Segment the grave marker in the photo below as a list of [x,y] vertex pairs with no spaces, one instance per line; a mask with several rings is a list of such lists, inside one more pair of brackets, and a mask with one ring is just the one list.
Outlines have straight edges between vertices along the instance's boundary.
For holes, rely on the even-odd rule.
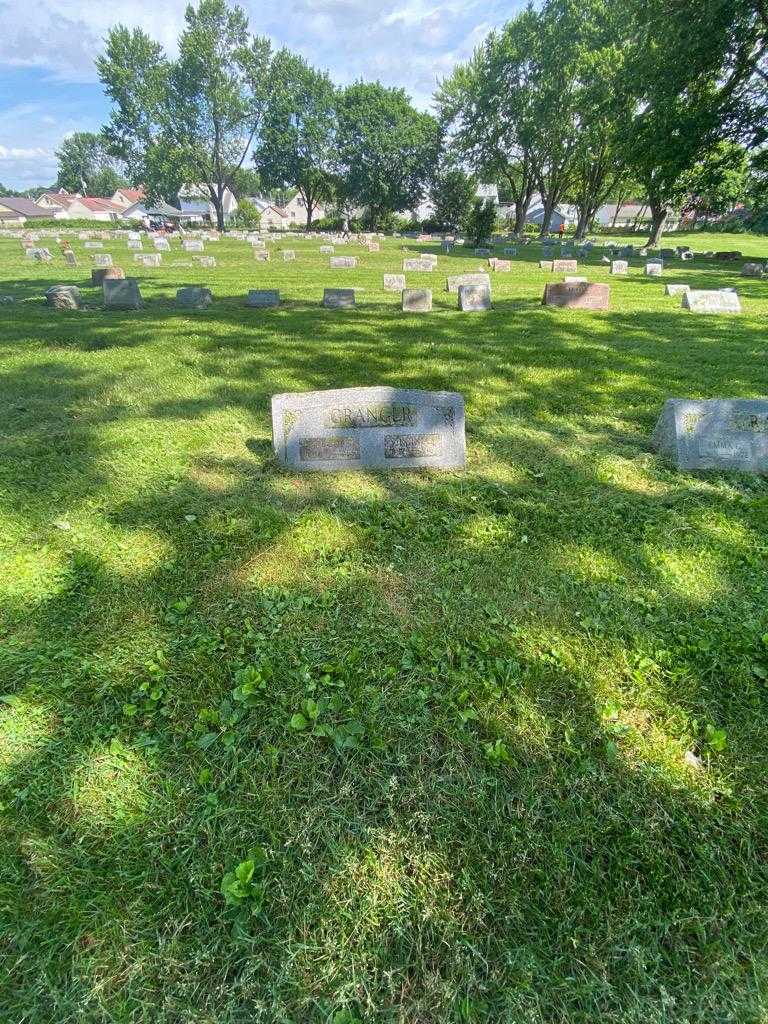
[[383,288],[385,291],[396,292],[402,292],[406,286],[406,279],[404,274],[383,274]]
[[279,290],[269,289],[249,290],[246,299],[246,306],[253,308],[272,308],[280,306],[280,294]]
[[473,284],[484,285],[490,290],[491,286],[490,276],[486,273],[465,273],[467,274],[454,275],[448,276],[446,280],[446,288],[449,293],[458,293],[459,288],[464,285],[469,285]]
[[667,295],[674,295],[686,293],[690,290],[690,286],[686,284],[676,283],[666,284],[665,293]]
[[284,262],[296,261],[296,254],[294,250],[283,250],[282,255]]
[[322,302],[322,306],[326,308],[355,308],[355,293],[354,289],[345,289],[325,288]]
[[188,286],[177,289],[176,296],[176,306],[180,308],[189,309],[197,311],[205,310],[212,304],[213,298],[211,291],[208,288],[196,286]]
[[611,263],[611,269],[610,271],[612,275],[622,275],[628,273],[628,264],[626,260],[613,260]]
[[690,289],[682,296],[682,308],[687,309],[695,313],[717,314],[724,313],[741,313],[741,308],[739,298],[736,292],[728,290],[698,290]]
[[761,279],[765,274],[765,268],[761,263],[750,262],[743,264],[741,271],[741,277]]
[[335,269],[346,269],[355,268],[357,265],[357,257],[339,256],[340,257],[331,256],[329,262],[330,268]]
[[76,286],[59,284],[51,287],[45,292],[45,296],[47,305],[60,310],[75,310],[80,308],[81,304],[81,299],[79,290]]
[[272,399],[273,449],[281,465],[296,470],[334,471],[339,470],[430,468],[447,470],[464,468],[466,461],[464,400],[461,395],[451,392],[433,392],[382,387],[368,387],[316,392],[274,395]]
[[491,301],[490,288],[483,284],[466,284],[460,286],[458,290],[458,307],[461,311],[468,312],[479,312],[491,309]]
[[553,306],[572,309],[608,310],[610,302],[610,288],[608,284],[586,283],[554,282],[546,284],[543,297],[542,304],[548,306]]
[[645,266],[645,272],[646,276],[662,276],[663,272],[663,263],[656,261],[648,261]]
[[552,272],[575,272],[578,268],[578,262],[574,259],[556,259],[552,261]]
[[660,454],[674,460],[679,470],[714,469],[764,473],[768,472],[768,399],[713,399],[707,400],[667,399],[652,435],[651,443]]
[[432,310],[432,294],[431,290],[425,289],[403,289],[401,297],[401,307],[403,312],[419,313],[424,312],[428,312]]
[[109,279],[105,278],[102,284],[105,309],[138,310],[141,305],[141,297],[137,280],[133,278],[119,279]]

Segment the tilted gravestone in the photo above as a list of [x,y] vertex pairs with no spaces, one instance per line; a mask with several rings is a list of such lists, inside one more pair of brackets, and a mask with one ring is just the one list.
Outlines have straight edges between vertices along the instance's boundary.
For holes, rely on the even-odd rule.
[[486,273],[467,273],[465,274],[448,276],[446,279],[446,288],[449,293],[458,293],[459,288],[464,285],[469,285],[473,284],[484,285],[490,290],[491,286],[490,276]]
[[406,279],[404,274],[383,274],[383,290],[394,292],[402,292],[406,286]]
[[325,288],[322,302],[322,306],[326,308],[351,308],[355,307],[355,293],[354,289],[343,289]]
[[628,273],[628,264],[626,260],[613,260],[611,263],[611,269],[610,271],[612,275],[622,275]]
[[663,272],[663,263],[656,261],[648,261],[645,266],[645,272],[646,276],[662,276]]
[[468,312],[479,312],[491,309],[491,297],[490,288],[483,284],[468,284],[466,285],[461,285],[458,290],[458,307],[461,311]]
[[462,469],[466,463],[464,400],[461,395],[451,392],[433,392],[382,387],[368,387],[272,396],[272,423],[274,451],[281,465],[298,470],[336,470],[428,468],[441,469]]
[[741,308],[739,298],[736,292],[728,290],[698,290],[690,289],[682,296],[682,307],[696,313],[716,314],[725,313],[741,313]]
[[415,313],[424,312],[428,312],[432,310],[432,294],[431,290],[425,289],[403,289],[401,297],[402,311]]
[[280,306],[280,290],[268,289],[254,290],[249,290],[246,299],[246,305],[253,308],[272,308]]
[[72,310],[79,309],[81,305],[81,299],[79,290],[76,286],[70,285],[54,285],[45,292],[45,296],[47,304],[52,307],[61,310]]
[[741,277],[756,278],[761,279],[765,274],[765,268],[763,264],[752,262],[748,262],[743,265],[741,271]]
[[553,306],[572,309],[607,310],[610,304],[610,286],[606,284],[585,283],[555,282],[546,284],[543,297],[542,304],[548,306]]
[[679,469],[717,469],[764,473],[768,472],[768,399],[713,399],[707,400],[667,399],[651,438],[652,445],[661,454],[674,460]]
[[665,295],[671,295],[684,294],[690,290],[690,286],[686,284],[676,283],[666,284]]
[[69,266],[77,267],[78,265],[77,259],[75,253],[70,249],[66,249],[63,254],[66,264]]
[[355,268],[357,265],[357,257],[331,256],[329,262],[330,268],[335,269],[346,269]]
[[435,263],[431,260],[419,257],[417,258],[408,258],[403,260],[402,268],[404,272],[433,272]]
[[122,280],[105,278],[102,284],[104,303],[105,308],[120,310],[138,310],[141,305],[141,297],[137,280],[133,278],[127,278]]
[[180,308],[195,310],[197,311],[206,309],[212,304],[213,298],[211,291],[207,288],[198,286],[188,286],[177,289],[176,296],[176,306]]
[[574,259],[556,259],[552,261],[552,272],[574,272],[578,270],[578,262]]

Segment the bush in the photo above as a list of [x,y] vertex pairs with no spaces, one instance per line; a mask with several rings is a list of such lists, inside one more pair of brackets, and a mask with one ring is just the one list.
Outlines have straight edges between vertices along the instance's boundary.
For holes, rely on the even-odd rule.
[[49,218],[41,218],[39,219],[28,219],[22,228],[24,231],[49,230],[53,229],[63,232],[75,230],[107,230],[124,229],[135,230],[141,227],[140,222],[123,220],[115,221],[100,221],[84,219],[68,220]]
[[477,245],[489,238],[494,231],[496,220],[496,207],[493,201],[477,198],[474,202],[467,220],[466,231],[470,241]]
[[256,229],[260,226],[261,215],[256,205],[246,198],[241,198],[238,203],[238,208],[232,220],[231,225],[237,228],[252,229]]

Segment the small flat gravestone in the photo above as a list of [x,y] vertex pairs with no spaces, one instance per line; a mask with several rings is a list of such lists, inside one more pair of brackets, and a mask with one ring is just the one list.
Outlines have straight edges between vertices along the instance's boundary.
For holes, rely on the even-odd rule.
[[698,290],[690,289],[682,296],[682,308],[698,313],[718,314],[723,313],[741,313],[741,308],[739,298],[736,292],[727,290]]
[[470,312],[479,312],[491,309],[491,299],[490,288],[483,284],[467,284],[459,286],[458,293],[458,307],[461,311]]
[[628,273],[628,264],[626,260],[613,260],[611,263],[611,269],[610,271],[612,275],[622,275]]
[[274,395],[272,399],[273,447],[278,460],[283,466],[296,470],[335,471],[339,470],[428,468],[447,470],[465,468],[466,458],[464,400],[458,393],[399,389],[388,387],[366,387],[315,392]]
[[496,272],[511,272],[511,263],[509,260],[495,259],[492,264],[492,269]]
[[683,470],[714,469],[764,473],[768,472],[768,399],[715,399],[707,400],[667,399],[651,439],[652,446],[662,455],[674,460],[678,468]]
[[552,261],[552,272],[576,272],[578,268],[578,262],[574,259],[556,259]]
[[246,299],[246,305],[253,308],[274,308],[280,306],[280,290],[268,289],[260,290],[249,290]]
[[330,267],[333,269],[346,269],[355,268],[357,265],[357,257],[339,256],[340,257],[331,256],[329,262]]
[[586,283],[554,282],[546,284],[542,301],[543,305],[560,307],[572,309],[605,310],[609,309],[610,301],[610,286],[606,284]]
[[283,261],[296,261],[296,254],[294,250],[283,250],[282,257],[283,255]]
[[765,268],[762,263],[748,262],[743,265],[741,271],[741,277],[761,279],[765,274]]
[[47,304],[52,307],[61,310],[75,310],[80,308],[81,304],[81,299],[79,290],[76,286],[59,284],[52,286],[45,292],[45,296]]
[[383,290],[393,292],[402,292],[406,286],[406,279],[404,274],[383,274]]
[[319,249],[319,253],[329,255],[334,253],[335,250],[333,245],[322,245]]
[[459,288],[464,285],[474,285],[472,284],[485,285],[490,291],[491,285],[490,276],[486,273],[467,273],[465,274],[448,276],[446,280],[446,285],[448,293],[458,293]]
[[177,289],[176,296],[176,306],[180,308],[199,311],[207,309],[212,304],[213,298],[212,293],[208,288],[196,286],[188,286]]
[[104,303],[105,308],[121,310],[138,310],[141,305],[141,297],[137,281],[134,277],[121,280],[105,278],[102,284]]
[[690,286],[686,284],[676,283],[666,284],[665,293],[667,295],[674,295],[686,293],[690,290]]
[[539,260],[539,268],[544,271],[551,272],[553,271],[553,260]]
[[270,261],[270,253],[265,249],[254,249],[254,256],[255,260],[261,262],[265,262]]
[[96,267],[111,267],[113,263],[112,256],[107,253],[98,253],[93,256],[94,263]]
[[428,312],[432,310],[432,291],[427,289],[403,289],[401,297],[402,307],[402,311],[415,313]]
[[204,252],[204,244],[202,240],[196,240],[192,239],[190,240],[184,240],[182,244],[183,248],[186,252]]
[[583,284],[588,283],[588,278],[581,276],[570,276],[566,275],[564,279],[564,283],[569,284]]
[[325,288],[322,302],[322,306],[326,308],[355,308],[355,293],[354,289],[345,289]]
[[423,272],[433,272],[435,264],[433,260],[422,257],[416,258],[408,258],[403,260],[402,268],[404,272],[414,271]]
[[663,272],[663,263],[656,261],[648,261],[645,266],[645,272],[646,276],[662,276]]
[[155,238],[153,242],[155,249],[159,252],[166,251],[170,251],[170,246],[169,241],[165,238]]

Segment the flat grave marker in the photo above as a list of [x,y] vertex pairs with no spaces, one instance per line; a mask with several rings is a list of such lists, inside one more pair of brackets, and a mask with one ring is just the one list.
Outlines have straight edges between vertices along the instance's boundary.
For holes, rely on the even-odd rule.
[[682,308],[687,309],[695,313],[710,314],[733,313],[741,313],[741,307],[737,292],[730,290],[698,290],[690,289],[682,294]]
[[606,284],[576,282],[555,282],[546,284],[542,301],[542,305],[574,309],[599,310],[608,310],[610,302],[610,286]]
[[326,308],[355,308],[355,289],[347,289],[325,288],[322,302],[322,306]]
[[341,256],[331,256],[329,260],[329,265],[331,269],[351,269],[357,266],[357,257]]
[[491,285],[490,276],[486,273],[468,273],[457,275],[451,275],[446,278],[446,290],[450,293],[458,293],[459,288],[464,285],[478,284],[487,286],[490,291]]
[[246,306],[253,308],[274,308],[279,306],[281,301],[279,290],[271,289],[253,289],[248,292],[246,299]]

